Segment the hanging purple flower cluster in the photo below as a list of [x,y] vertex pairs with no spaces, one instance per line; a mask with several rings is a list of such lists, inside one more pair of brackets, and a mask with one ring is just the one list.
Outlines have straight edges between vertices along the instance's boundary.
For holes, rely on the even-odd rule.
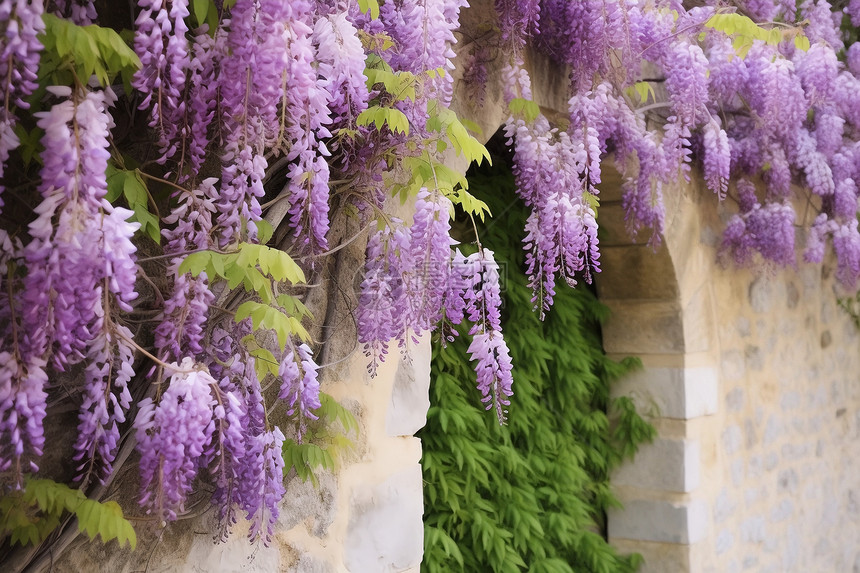
[[416,198],[414,219],[411,227],[407,227],[400,221],[395,219],[371,236],[367,249],[367,263],[365,277],[362,283],[357,314],[359,341],[365,345],[365,353],[372,359],[368,370],[374,375],[379,362],[384,361],[390,340],[398,340],[401,346],[408,340],[434,328],[442,317],[443,303],[451,281],[452,247],[456,243],[450,236],[450,220],[451,202],[439,193],[431,193],[424,188]]
[[[36,37],[45,29],[42,19],[43,3],[24,0],[8,0],[0,3],[0,64],[0,181],[3,179],[5,165],[11,151],[18,147],[20,141],[14,130],[17,120],[13,112],[15,108],[28,109],[29,105],[24,101],[36,88],[39,57],[42,46]],[[3,207],[2,193],[4,188],[0,182],[0,208]]]
[[458,269],[467,286],[464,292],[465,312],[466,316],[473,324],[470,330],[473,339],[468,349],[471,359],[477,361],[476,367],[478,387],[482,394],[482,402],[486,403],[487,410],[494,409],[500,424],[505,423],[507,408],[510,404],[509,397],[513,395],[512,386],[512,364],[508,348],[501,331],[500,307],[501,303],[498,267],[490,250],[484,249],[464,259],[462,266]]
[[[839,27],[843,15],[824,0],[805,0],[796,10],[812,46],[806,51],[793,45],[794,33],[785,33],[776,45],[752,39],[743,54],[736,52],[730,37],[709,24],[715,8],[708,6],[687,9],[678,2],[639,3],[622,0],[568,2],[542,1],[539,30],[533,44],[555,60],[571,67],[570,136],[575,145],[584,147],[589,184],[600,182],[599,160],[611,150],[625,179],[623,200],[630,232],[649,227],[658,241],[663,222],[662,187],[690,171],[694,149],[699,152],[707,186],[722,198],[736,192],[741,209],[727,227],[722,250],[743,265],[755,256],[781,264],[793,264],[795,215],[791,204],[792,182],[800,183],[820,198],[825,215],[815,222],[806,259],[821,260],[825,237],[830,237],[836,252],[840,279],[850,287],[857,278],[854,250],[860,239],[856,232],[857,192],[856,132],[860,126],[860,48],[849,44],[844,65],[837,56],[846,37]],[[547,130],[540,117],[531,127],[507,125],[515,147],[515,169],[523,198],[530,201],[542,164],[553,146],[538,142]],[[795,20],[795,5],[789,1],[758,0],[741,3],[745,13],[763,22],[782,17],[790,26]],[[520,6],[497,1],[502,42],[523,17]],[[658,79],[665,90],[666,101],[642,102],[638,111],[633,89]],[[505,78],[507,97],[523,97],[521,73]],[[542,228],[534,223],[526,236],[527,251]],[[646,127],[644,110],[669,110],[648,115],[663,128]],[[751,189],[746,182],[730,190],[729,179],[756,180],[762,181]],[[854,2],[845,11],[855,18]]]
[[293,348],[289,348],[285,351],[279,367],[279,375],[281,382],[279,398],[286,401],[288,406],[287,415],[292,415],[297,411],[299,418],[299,427],[297,435],[300,441],[305,429],[305,423],[307,419],[315,420],[319,418],[312,411],[320,407],[318,373],[318,365],[314,362],[310,348],[305,343]]
[[[582,144],[575,144],[567,133],[551,129],[545,119],[541,118],[531,126],[509,120],[505,128],[510,144],[515,144],[514,158],[515,164],[514,172],[521,199],[532,209],[526,224],[524,243],[529,283],[533,290],[533,301],[542,318],[552,305],[557,277],[561,277],[571,286],[577,285],[575,274],[582,272],[587,282],[591,282],[591,271],[599,271],[597,228],[593,210],[587,198],[584,181],[589,152],[593,154],[600,146],[591,133],[590,151],[586,152]],[[591,176],[599,182],[599,170],[591,166]]]
[[[128,311],[137,295],[135,289],[137,275],[131,238],[140,225],[126,221],[132,212],[109,204],[105,198],[108,136],[111,119],[107,108],[114,100],[113,92],[53,87],[49,91],[60,101],[38,115],[45,152],[39,189],[43,200],[35,210],[37,218],[29,224],[30,242],[9,255],[29,270],[21,284],[20,299],[5,298],[4,347],[13,349],[1,384],[9,391],[0,404],[4,442],[13,445],[0,451],[0,468],[12,470],[15,483],[20,484],[24,457],[42,455],[47,376],[44,369],[49,359],[59,371],[78,363],[86,361],[84,394],[75,458],[81,462],[78,478],[102,477],[110,471],[119,436],[118,424],[123,422],[131,400],[126,386],[132,375],[131,335],[124,327],[113,322],[114,311]],[[4,240],[5,249],[13,244]]]
[[188,273],[179,274],[178,268],[184,259],[184,253],[207,249],[213,246],[212,230],[217,194],[214,177],[203,180],[198,188],[182,195],[178,204],[164,222],[176,226],[163,229],[163,235],[166,240],[165,253],[176,257],[171,260],[169,270],[174,279],[172,295],[165,301],[162,318],[155,332],[156,337],[155,344],[162,360],[167,362],[181,359],[188,355],[197,356],[204,352],[203,345],[204,329],[209,307],[215,296],[209,289],[208,278],[204,272],[195,277]]
[[[320,80],[314,65],[315,54],[312,42],[313,30],[311,18],[311,6],[309,2],[294,2],[290,6],[293,13],[284,18],[287,50],[284,55],[288,63],[286,77],[290,78],[290,89],[285,92],[282,114],[283,133],[279,136],[288,147],[287,159],[296,160],[291,166],[288,174],[289,182],[287,189],[289,193],[291,223],[301,245],[317,252],[328,249],[327,235],[329,228],[329,166],[326,159],[330,154],[323,140],[332,136],[327,127],[331,122],[328,100],[337,95],[326,90],[326,80]],[[344,89],[348,90],[347,81],[355,82],[359,79],[354,73],[346,78],[340,77],[341,86],[330,85],[339,92]],[[346,21],[340,21],[342,33],[349,34]]]

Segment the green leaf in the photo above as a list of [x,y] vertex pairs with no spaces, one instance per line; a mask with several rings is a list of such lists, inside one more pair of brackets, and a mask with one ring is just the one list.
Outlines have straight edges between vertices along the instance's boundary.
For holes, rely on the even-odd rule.
[[196,277],[208,267],[211,261],[213,253],[209,250],[188,254],[178,268],[178,273],[181,275],[189,272]]
[[204,24],[208,15],[210,6],[210,0],[193,0],[193,4],[192,7],[194,16],[197,22],[198,27]]
[[256,222],[257,230],[258,234],[257,239],[260,244],[265,245],[271,238],[273,236],[274,230],[271,224],[264,219]]
[[515,116],[523,117],[528,122],[534,121],[540,114],[540,108],[535,102],[521,98],[513,98],[509,104],[509,111]]
[[373,124],[377,130],[382,130],[386,124],[392,132],[399,132],[408,135],[409,129],[409,124],[408,119],[403,112],[394,108],[376,106],[372,106],[361,112],[356,119],[356,124],[360,126],[368,126]]
[[[70,21],[57,17],[47,11],[42,17],[45,24],[45,31],[39,38],[46,50],[42,57],[48,61],[64,62],[73,65],[79,80],[84,81],[94,75],[102,86],[108,86],[118,74],[129,74],[140,68],[141,64],[136,54],[114,30],[95,25],[79,26]],[[52,70],[59,70],[61,66],[53,66]],[[64,85],[70,83],[53,81]]]
[[640,103],[643,104],[647,103],[649,97],[656,102],[656,96],[653,87],[650,82],[644,81],[640,81],[631,86],[637,95]]
[[377,0],[358,0],[358,4],[359,8],[362,13],[370,12],[371,19],[375,20],[379,18],[379,12],[380,8]]
[[798,50],[799,49],[803,51],[808,51],[810,48],[810,42],[808,37],[801,34],[799,34],[794,37],[794,44]]

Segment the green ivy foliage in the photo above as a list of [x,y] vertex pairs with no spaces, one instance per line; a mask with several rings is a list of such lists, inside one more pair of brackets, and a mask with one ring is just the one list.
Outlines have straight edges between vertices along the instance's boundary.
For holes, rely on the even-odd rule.
[[610,470],[656,434],[652,426],[642,419],[628,399],[609,400],[609,383],[639,365],[637,358],[614,362],[603,354],[599,325],[608,313],[584,284],[573,290],[560,285],[553,309],[543,324],[532,310],[531,293],[523,272],[523,250],[512,238],[521,235],[528,211],[515,196],[513,178],[504,160],[493,157],[493,165],[472,170],[469,175],[470,190],[497,215],[477,228],[482,240],[499,248],[494,254],[501,267],[505,313],[503,326],[514,364],[514,393],[506,427],[483,409],[478,391],[472,385],[473,373],[467,356],[468,338],[464,332],[444,349],[437,345],[432,362],[431,403],[426,427],[422,430],[425,513],[425,552],[422,570],[428,573],[445,572],[616,573],[635,571],[641,563],[640,555],[621,556],[604,539],[606,508],[619,505],[610,492],[608,477]]

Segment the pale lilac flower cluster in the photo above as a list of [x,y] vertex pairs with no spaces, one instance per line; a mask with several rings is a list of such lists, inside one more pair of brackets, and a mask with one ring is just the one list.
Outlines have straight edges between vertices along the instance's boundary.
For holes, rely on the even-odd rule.
[[283,482],[284,478],[284,458],[282,452],[284,436],[279,428],[275,427],[271,430],[266,431],[254,438],[259,444],[251,450],[259,452],[259,462],[260,472],[256,475],[253,483],[257,486],[259,505],[253,513],[249,512],[248,518],[252,521],[249,536],[252,540],[262,538],[264,545],[269,545],[279,516],[279,504],[286,492]]
[[413,266],[407,278],[411,309],[409,322],[416,333],[433,329],[442,317],[443,299],[446,293],[446,285],[450,283],[451,247],[457,243],[450,236],[450,214],[453,210],[452,203],[439,192],[431,193],[423,188],[417,195],[412,225],[410,229],[410,251],[408,259]]
[[842,17],[841,12],[833,10],[830,2],[826,0],[803,0],[798,7],[801,21],[805,21],[804,32],[811,42],[825,41],[835,51],[840,51],[844,48],[840,31],[840,24]]
[[541,4],[540,0],[527,0],[523,1],[511,0],[495,0],[495,6],[499,20],[499,29],[502,41],[508,43],[515,49],[522,49],[528,39],[537,35],[539,31]]
[[[132,333],[124,325],[112,324],[97,335],[90,347],[85,370],[85,383],[79,416],[78,435],[74,445],[75,454],[73,459],[82,463],[77,468],[79,479],[84,487],[91,474],[100,480],[112,473],[112,465],[118,446],[120,433],[118,424],[126,422],[125,414],[132,403],[128,385],[134,375],[133,362]],[[101,467],[94,467],[97,461],[101,461]]]
[[736,183],[741,212],[730,220],[725,231],[720,249],[722,256],[730,256],[737,265],[745,265],[753,262],[753,254],[758,253],[766,261],[771,261],[781,265],[793,265],[795,261],[795,231],[794,227],[795,213],[791,205],[786,202],[767,202],[761,205],[757,198],[754,184],[744,179]]
[[186,76],[191,64],[190,49],[186,35],[188,31],[184,18],[188,16],[188,0],[137,0],[141,10],[135,22],[135,36],[134,49],[141,61],[141,68],[134,74],[132,86],[145,96],[140,105],[141,109],[151,108],[149,125],[158,133],[161,154],[160,161],[164,163],[179,153],[183,159],[188,145],[186,141],[191,129],[186,114],[190,111],[186,99]]
[[365,354],[371,358],[369,369],[373,376],[379,362],[384,361],[389,341],[397,340],[402,346],[408,338],[434,329],[443,316],[443,306],[450,298],[452,281],[458,280],[452,273],[452,246],[457,243],[450,237],[450,222],[451,202],[439,192],[432,193],[422,188],[416,199],[413,224],[408,228],[396,219],[371,236],[368,243],[365,276],[361,288],[357,314],[359,341],[365,346]]
[[593,210],[587,199],[587,185],[600,182],[599,161],[606,135],[601,133],[604,127],[608,96],[605,88],[599,87],[594,94],[588,92],[571,98],[571,135],[550,128],[548,121],[541,116],[530,127],[522,120],[509,119],[505,127],[509,145],[514,145],[514,173],[520,197],[532,209],[526,224],[524,243],[529,284],[533,290],[533,301],[542,319],[552,304],[557,276],[561,276],[571,286],[576,284],[575,275],[581,272],[587,282],[591,282],[591,271],[599,271],[597,229]]
[[141,410],[135,422],[141,471],[142,503],[163,522],[174,520],[184,511],[186,501],[201,470],[207,469],[215,478],[216,490],[212,500],[220,505],[225,537],[238,517],[235,510],[242,510],[251,522],[250,538],[269,544],[279,512],[278,505],[284,494],[284,462],[281,453],[284,437],[279,428],[268,429],[263,398],[254,370],[254,359],[236,346],[229,336],[225,336],[226,350],[238,351],[230,357],[230,365],[221,374],[220,382],[191,358],[185,358],[179,365],[173,364],[170,380],[157,405],[149,398],[141,402]]
[[476,361],[477,386],[482,395],[481,401],[487,404],[486,409],[495,411],[500,424],[504,423],[506,416],[506,407],[510,405],[509,397],[513,394],[512,387],[512,364],[508,348],[502,335],[500,313],[501,301],[498,266],[490,249],[484,249],[469,256],[461,269],[463,277],[467,282],[464,299],[466,316],[473,324],[470,330],[473,339],[468,349],[471,359]]
[[[279,102],[285,67],[285,47],[276,45],[279,40],[283,41],[283,27],[255,0],[237,0],[230,13],[230,19],[225,25],[229,27],[218,83],[220,88],[225,152],[222,157],[222,181],[220,198],[217,204],[218,213],[217,224],[222,230],[218,241],[222,247],[234,242],[256,239],[256,223],[261,217],[259,198],[264,195],[262,182],[268,163],[263,153],[267,143],[273,141],[277,133],[277,106]],[[279,10],[273,2],[265,2],[266,10]],[[267,38],[271,45],[266,45],[263,40]]]
[[312,412],[320,407],[318,372],[318,366],[313,359],[311,350],[305,343],[295,346],[290,343],[282,358],[279,368],[279,375],[281,382],[279,398],[287,402],[287,415],[291,416],[297,412],[299,422],[297,435],[300,442],[304,432],[307,419],[315,420],[319,418]]
[[371,376],[375,376],[378,365],[385,360],[388,350],[389,341],[404,339],[406,327],[405,317],[409,316],[409,306],[407,302],[405,282],[402,269],[410,267],[410,236],[408,228],[399,220],[392,218],[389,224],[371,235],[366,250],[365,274],[360,287],[359,304],[356,314],[359,342],[363,344],[365,355],[371,358],[367,368]]
[[22,356],[19,349],[14,349],[12,353],[0,350],[0,440],[4,445],[0,453],[0,472],[11,472],[15,488],[23,487],[23,472],[36,472],[38,468],[33,459],[42,455],[44,444],[44,421],[46,410],[48,376],[45,371],[46,361],[38,356]]
[[186,82],[185,100],[181,102],[179,110],[182,115],[178,118],[180,125],[179,141],[174,157],[178,156],[177,172],[181,181],[192,180],[197,177],[205,159],[209,142],[209,128],[214,118],[218,104],[218,86],[216,71],[224,51],[224,35],[219,28],[214,37],[210,36],[205,27],[195,31],[191,47],[192,55],[188,68],[188,78]]
[[730,173],[731,157],[731,150],[727,134],[713,119],[704,125],[703,132],[704,160],[703,160],[705,180],[709,189],[717,193],[720,199],[724,199],[727,193]]
[[[427,101],[436,99],[444,106],[450,105],[453,89],[453,45],[457,42],[453,32],[459,27],[460,9],[469,5],[465,0],[402,0],[397,2],[387,2],[380,7],[380,18],[385,32],[394,40],[396,47],[388,51],[387,60],[395,71],[407,71],[419,76],[418,88],[415,101],[402,101],[396,106],[408,116],[413,129],[424,130],[427,114]],[[442,68],[443,75],[427,76],[426,72]]]
[[664,56],[664,69],[666,76],[666,87],[676,121],[687,127],[694,127],[698,124],[708,98],[709,63],[701,47],[697,44],[686,41],[678,41],[673,43]]
[[0,0],[0,210],[3,206],[2,194],[4,170],[10,152],[18,147],[20,142],[14,130],[17,120],[12,111],[15,107],[26,109],[30,106],[24,101],[37,87],[37,74],[42,46],[36,37],[45,30],[42,19],[43,3],[24,0]]
[[40,190],[44,199],[36,211],[39,217],[30,224],[31,243],[26,247],[26,258],[30,272],[24,281],[25,321],[43,331],[44,347],[38,354],[48,351],[51,343],[55,343],[54,362],[60,367],[83,358],[88,341],[94,336],[93,324],[102,314],[104,290],[111,292],[121,310],[130,310],[129,303],[137,296],[134,289],[136,270],[130,238],[139,225],[126,222],[132,212],[114,207],[103,200],[107,190],[104,174],[107,166],[109,116],[106,108],[114,96],[106,91],[72,95],[70,88],[53,88],[57,95],[70,98],[41,113],[38,124],[45,132],[42,143],[51,153],[45,154]]
[[56,14],[60,17],[69,19],[76,24],[82,26],[93,24],[96,21],[97,15],[93,0],[54,0],[55,10]]
[[186,357],[180,365],[173,364],[175,371],[156,405],[150,397],[140,401],[140,410],[134,423],[140,456],[141,489],[143,493],[140,502],[161,521],[172,521],[182,512],[216,428],[213,412],[216,403],[210,388],[217,384],[207,371],[197,369],[192,359]]
[[315,24],[313,34],[313,42],[316,47],[317,72],[322,79],[322,86],[329,92],[328,105],[332,118],[332,131],[344,127],[353,127],[355,118],[367,108],[369,95],[364,74],[365,62],[364,52],[356,29],[345,13],[336,13],[318,19]]
[[605,126],[610,110],[608,109],[611,87],[605,82],[600,84],[594,89],[573,96],[568,102],[571,123],[568,131],[571,140],[584,149],[586,157],[584,163],[589,182],[593,185],[600,183],[601,172],[600,165],[602,155],[606,150],[607,135]]
[[[308,2],[292,2],[292,13],[285,29],[288,85],[284,93],[283,110],[284,132],[280,144],[286,151],[287,159],[294,160],[288,171],[289,212],[292,230],[299,244],[313,251],[323,251],[328,248],[327,235],[329,228],[329,166],[326,159],[330,154],[323,140],[331,136],[327,126],[331,123],[329,101],[334,96],[326,88],[329,80],[321,80],[314,64],[315,56],[312,40],[311,6]],[[340,22],[342,30],[348,23],[344,20]],[[352,82],[358,78],[348,77]],[[341,84],[337,90],[347,86]]]
[[[120,325],[113,324],[114,309],[128,311],[135,296],[136,267],[131,237],[140,225],[126,221],[133,213],[105,202],[108,132],[111,122],[107,109],[114,97],[109,91],[75,91],[65,88],[50,88],[54,95],[64,99],[39,115],[38,125],[45,131],[42,179],[39,187],[43,200],[36,210],[37,217],[29,226],[31,240],[21,253],[28,267],[20,298],[20,323],[11,325],[16,334],[15,358],[10,369],[17,378],[8,383],[18,394],[2,401],[0,419],[6,420],[7,429],[11,434],[15,463],[19,468],[25,442],[33,454],[40,455],[43,438],[45,362],[49,356],[59,370],[87,359],[85,401],[80,414],[81,434],[76,446],[78,460],[91,454],[109,471],[118,438],[116,424],[122,422],[129,404],[126,387],[131,371],[132,356]],[[9,467],[11,452],[3,451],[0,466]],[[117,372],[117,381],[110,381],[110,372]],[[83,465],[97,462],[92,458]]]
[[[279,513],[278,504],[284,495],[282,446],[284,437],[278,428],[269,429],[260,383],[255,371],[255,358],[228,336],[223,338],[231,366],[221,373],[220,391],[233,397],[223,401],[226,416],[215,410],[224,429],[219,429],[220,440],[213,441],[213,453],[226,458],[216,461],[213,471],[217,477],[217,488],[214,501],[222,506],[221,516],[226,535],[236,519],[235,509],[243,511],[251,524],[249,536],[251,540],[261,539],[268,546]],[[219,448],[221,442],[227,455]]]
[[808,262],[821,262],[824,257],[826,246],[826,238],[831,239],[837,262],[837,279],[849,287],[855,287],[860,276],[860,231],[858,231],[858,223],[856,218],[843,222],[828,218],[826,214],[822,213],[816,219],[810,230],[804,257]]
[[571,67],[571,93],[580,93],[591,90],[596,75],[605,77],[616,74],[611,59],[611,53],[617,53],[625,70],[629,67],[632,71],[638,68],[639,40],[633,32],[631,17],[632,7],[626,2],[618,1],[586,0],[575,2],[567,2],[563,0],[548,0],[541,3],[538,46],[557,61]]
[[175,255],[168,269],[174,280],[172,295],[165,302],[160,322],[155,331],[155,344],[163,361],[176,361],[188,356],[196,356],[203,353],[203,335],[209,307],[215,296],[208,288],[208,278],[204,272],[193,278],[190,273],[178,274],[178,268],[184,259],[185,253],[211,248],[214,242],[212,238],[213,217],[217,195],[214,177],[204,180],[198,188],[181,195],[180,200],[169,216],[164,218],[164,222],[175,226],[166,228],[161,232],[166,240],[165,254]]

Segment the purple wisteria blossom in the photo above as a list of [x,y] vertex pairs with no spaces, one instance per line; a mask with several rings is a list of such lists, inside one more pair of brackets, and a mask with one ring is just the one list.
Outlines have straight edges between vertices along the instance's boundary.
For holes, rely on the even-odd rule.
[[319,418],[312,411],[320,407],[318,375],[318,367],[313,358],[310,348],[305,343],[295,346],[290,343],[287,347],[279,367],[279,375],[281,382],[279,398],[287,403],[287,416],[297,415],[299,420],[298,431],[298,440],[301,441],[304,432],[307,419],[315,420]]
[[42,141],[46,151],[39,190],[44,200],[35,209],[37,217],[29,226],[31,241],[21,252],[29,270],[23,281],[19,324],[14,324],[16,345],[10,367],[4,371],[18,377],[3,383],[16,392],[0,400],[0,415],[15,447],[12,458],[4,452],[0,465],[14,464],[20,468],[20,458],[27,450],[40,455],[43,440],[45,361],[50,357],[58,369],[88,359],[85,380],[85,400],[80,414],[81,432],[76,447],[79,462],[86,456],[97,457],[109,472],[118,437],[116,424],[122,422],[129,403],[126,389],[132,362],[128,344],[130,335],[122,339],[123,328],[113,324],[112,312],[132,310],[130,304],[135,298],[136,265],[131,237],[140,225],[126,221],[133,213],[105,202],[108,132],[111,122],[107,109],[114,97],[110,91],[73,92],[68,88],[50,88],[54,95],[64,99],[39,115],[38,125],[45,131]]
[[[331,136],[327,126],[331,123],[329,104],[332,99],[343,99],[342,89],[348,90],[353,77],[328,78],[321,80],[314,64],[315,54],[312,41],[313,29],[310,4],[302,1],[292,3],[292,13],[288,14],[285,31],[288,86],[284,93],[283,116],[283,133],[279,134],[278,146],[285,150],[288,160],[295,160],[288,173],[289,212],[293,230],[299,244],[313,251],[323,251],[328,248],[327,235],[329,227],[329,167],[326,159],[330,154],[322,140]],[[333,22],[339,26],[338,30],[351,40],[352,36],[347,28],[348,22],[342,20]],[[330,48],[328,56],[331,60],[330,74],[334,75],[334,64],[340,65],[341,54],[333,55]],[[329,85],[330,80],[341,83]],[[343,100],[338,105],[343,106],[347,100]],[[361,100],[354,102],[360,107]],[[332,28],[331,35],[337,34]],[[335,88],[330,92],[326,87]]]
[[588,283],[591,279],[591,272],[600,270],[596,223],[585,185],[598,182],[600,173],[597,165],[601,152],[600,130],[604,127],[603,115],[608,98],[605,89],[599,89],[593,100],[590,92],[571,99],[573,139],[568,133],[552,129],[542,115],[530,126],[521,120],[509,120],[505,128],[509,145],[514,144],[514,174],[520,196],[531,211],[526,223],[524,245],[529,283],[533,291],[533,301],[542,318],[552,305],[557,277],[561,277],[572,286],[576,284],[575,275],[581,272]]
[[172,367],[174,371],[157,404],[149,397],[140,402],[140,410],[134,423],[140,455],[141,491],[141,503],[162,522],[171,521],[184,511],[187,497],[191,491],[205,452],[209,446],[216,426],[214,416],[215,401],[211,389],[217,383],[206,370],[200,370],[191,358],[186,358],[178,365],[174,363]]
[[371,376],[375,376],[377,367],[385,359],[390,341],[404,339],[411,313],[404,274],[412,269],[409,229],[399,220],[392,218],[390,224],[372,234],[368,242],[366,253],[365,275],[360,287],[359,306],[356,312],[359,342],[364,345],[364,353],[371,359],[368,368]]
[[187,139],[192,131],[187,115],[191,110],[186,99],[187,72],[191,66],[191,52],[187,37],[188,30],[184,19],[189,15],[188,0],[137,0],[141,10],[135,22],[135,50],[141,61],[141,68],[135,73],[132,85],[145,96],[140,105],[141,109],[151,108],[149,124],[158,135],[161,154],[160,161],[164,163],[179,154],[181,164],[188,147]]
[[60,17],[69,19],[77,25],[84,26],[95,23],[97,15],[93,0],[54,0],[55,9],[55,13]]
[[198,188],[182,195],[178,204],[163,222],[176,225],[172,228],[166,228],[161,232],[166,240],[165,253],[176,257],[171,260],[169,269],[174,278],[173,291],[170,297],[166,300],[160,322],[155,331],[157,350],[164,361],[180,360],[186,356],[195,356],[203,353],[203,335],[209,307],[215,297],[208,287],[208,278],[204,272],[193,278],[190,273],[178,274],[178,267],[184,259],[184,254],[213,247],[213,217],[217,195],[214,177],[203,181]]
[[537,0],[518,1],[514,0],[496,0],[495,5],[499,20],[499,28],[502,41],[510,44],[516,48],[521,48],[529,38],[537,35],[539,31],[541,3]]
[[482,395],[482,402],[487,404],[486,409],[495,411],[501,425],[506,420],[506,407],[511,404],[508,398],[512,395],[512,364],[508,348],[502,335],[500,313],[501,301],[498,268],[492,253],[488,248],[468,256],[463,269],[464,275],[470,283],[464,298],[466,305],[466,315],[473,324],[469,332],[474,337],[468,349],[471,360],[476,360],[477,386]]
[[450,213],[453,209],[452,203],[439,192],[431,193],[423,188],[417,195],[412,225],[410,229],[410,259],[414,265],[412,273],[410,286],[412,314],[410,321],[416,334],[433,329],[442,317],[443,301],[450,281],[451,249],[456,242],[450,236]]
[[45,30],[42,19],[43,3],[24,0],[1,0],[0,5],[0,210],[3,206],[2,194],[5,166],[11,151],[17,148],[20,142],[14,131],[17,120],[12,112],[15,107],[26,109],[30,106],[24,101],[37,87],[37,74],[42,46],[36,37]]
[[730,173],[731,153],[727,133],[713,120],[705,124],[703,129],[704,165],[705,180],[709,188],[717,194],[721,199],[725,198],[728,187]]
[[[222,230],[219,239],[220,246],[244,240],[257,240],[256,222],[262,217],[259,199],[264,193],[262,182],[268,162],[263,154],[267,141],[271,141],[277,128],[277,109],[284,68],[284,48],[273,45],[283,36],[271,14],[263,11],[262,5],[254,0],[237,0],[230,13],[229,28],[219,78],[223,124],[224,150],[222,157],[221,197],[216,205],[218,212],[217,224]],[[274,2],[267,2],[266,9],[275,9]],[[268,47],[263,40],[268,38],[274,44]]]
[[[102,480],[112,472],[112,465],[118,446],[120,434],[118,425],[126,421],[126,413],[132,403],[128,385],[134,375],[133,362],[132,334],[124,325],[108,324],[90,346],[85,374],[86,379],[79,419],[78,436],[74,446],[74,459],[82,463],[76,469],[83,488],[91,477]],[[102,467],[93,467],[99,462]]]
[[760,204],[756,195],[755,187],[750,181],[740,180],[736,185],[741,213],[733,217],[726,226],[720,250],[722,255],[731,257],[736,264],[743,266],[752,262],[754,253],[758,253],[764,260],[783,265],[793,265],[795,260],[794,242],[795,234],[794,226],[795,216],[794,209],[786,202],[768,202]]

